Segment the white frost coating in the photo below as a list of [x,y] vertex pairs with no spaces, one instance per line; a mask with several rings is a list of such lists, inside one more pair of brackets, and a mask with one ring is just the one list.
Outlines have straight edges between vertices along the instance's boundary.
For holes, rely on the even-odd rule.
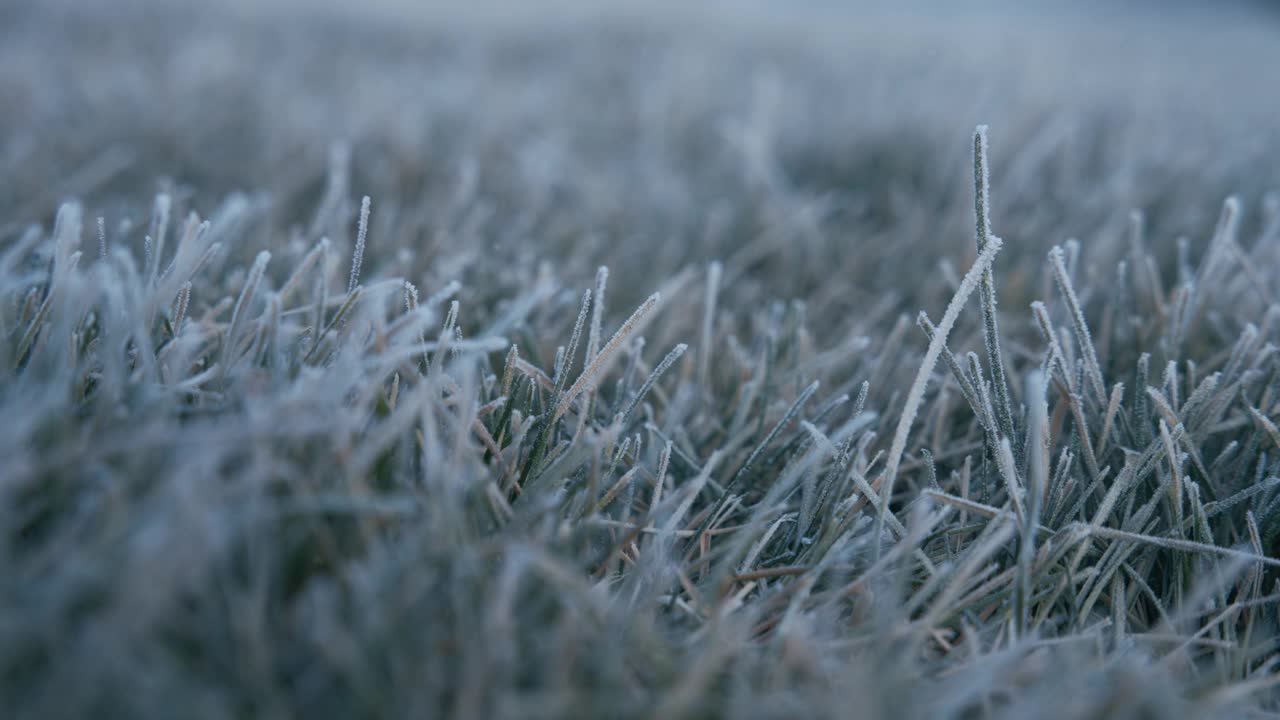
[[635,329],[652,310],[660,300],[660,293],[654,293],[634,312],[600,351],[575,382],[563,395],[553,416],[553,422],[558,420],[566,413],[575,398],[594,382],[618,347]]
[[1049,253],[1056,281],[1067,303],[1068,307],[1081,349],[1091,387],[1098,402],[1105,407],[1107,401],[1105,386],[1096,352],[1077,296],[1066,269],[1063,249],[1056,245]]
[[909,434],[910,428],[919,409],[928,380],[962,308],[977,285],[983,273],[990,267],[1003,243],[998,237],[992,236],[964,277],[937,327],[921,365],[907,396],[902,415],[896,428],[888,457],[880,492],[881,502],[876,517],[874,537],[879,537],[883,527],[885,513]]
[[371,200],[369,196],[363,196],[359,217],[357,240],[353,256],[351,273],[349,280],[348,293],[353,292],[358,282],[362,267],[368,228]]
[[242,290],[234,307],[228,327],[224,352],[224,368],[229,366],[237,339],[239,327],[251,302],[267,265],[271,258],[271,252],[263,250],[259,253],[249,271]]

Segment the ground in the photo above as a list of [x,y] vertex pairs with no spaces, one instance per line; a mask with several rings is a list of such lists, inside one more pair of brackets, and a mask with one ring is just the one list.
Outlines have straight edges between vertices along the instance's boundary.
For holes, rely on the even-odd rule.
[[370,4],[47,0],[0,7],[0,688],[12,717],[724,717],[1181,718],[1268,717],[1279,711],[1280,533],[1280,132],[1273,78],[1280,18],[1261,2],[1197,8],[900,3],[510,5]]

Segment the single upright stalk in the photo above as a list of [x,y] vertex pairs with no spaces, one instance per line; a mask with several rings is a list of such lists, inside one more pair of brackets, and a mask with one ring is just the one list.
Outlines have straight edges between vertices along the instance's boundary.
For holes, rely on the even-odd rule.
[[[1012,406],[1004,368],[999,338],[996,295],[992,268],[988,267],[981,277],[979,293],[984,323],[984,341],[992,378],[992,385],[995,395],[997,420],[1001,435],[1010,438],[1014,437],[1014,430]],[[994,236],[991,229],[990,206],[987,125],[982,125],[975,128],[974,139],[975,217],[977,249],[981,253]],[[1021,456],[1021,450],[1015,447],[1015,454]]]

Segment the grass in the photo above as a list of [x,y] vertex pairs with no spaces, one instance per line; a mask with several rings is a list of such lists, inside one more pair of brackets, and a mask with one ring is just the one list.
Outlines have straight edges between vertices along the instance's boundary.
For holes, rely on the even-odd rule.
[[[1107,64],[1079,65],[1094,84],[1064,105],[1011,92],[1037,77],[949,46],[954,63],[912,71],[912,53],[867,43],[847,54],[737,27],[734,38],[605,22],[524,31],[469,25],[452,33],[316,12],[293,23],[217,9],[166,11],[127,4],[111,16],[59,4],[6,11],[0,69],[54,46],[60,56],[34,74],[0,70],[0,96],[35,100],[0,112],[0,458],[0,698],[12,717],[848,717],[1269,717],[1280,712],[1280,358],[1277,354],[1280,213],[1265,95],[1168,112],[1169,88],[1107,86]],[[1154,83],[1225,92],[1205,69]],[[112,44],[122,28],[148,28],[144,41]],[[130,91],[157,101],[143,110],[118,101]],[[957,93],[957,77],[994,94]]]

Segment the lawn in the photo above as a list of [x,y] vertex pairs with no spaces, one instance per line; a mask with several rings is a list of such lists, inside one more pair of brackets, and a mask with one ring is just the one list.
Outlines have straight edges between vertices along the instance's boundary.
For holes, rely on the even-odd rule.
[[1179,11],[924,5],[639,4],[451,7],[384,0],[356,9],[335,2],[17,2],[0,7],[0,700],[6,717],[901,718],[1262,718],[1280,714],[1280,105],[1272,70],[1280,61],[1280,18],[1249,3]]

